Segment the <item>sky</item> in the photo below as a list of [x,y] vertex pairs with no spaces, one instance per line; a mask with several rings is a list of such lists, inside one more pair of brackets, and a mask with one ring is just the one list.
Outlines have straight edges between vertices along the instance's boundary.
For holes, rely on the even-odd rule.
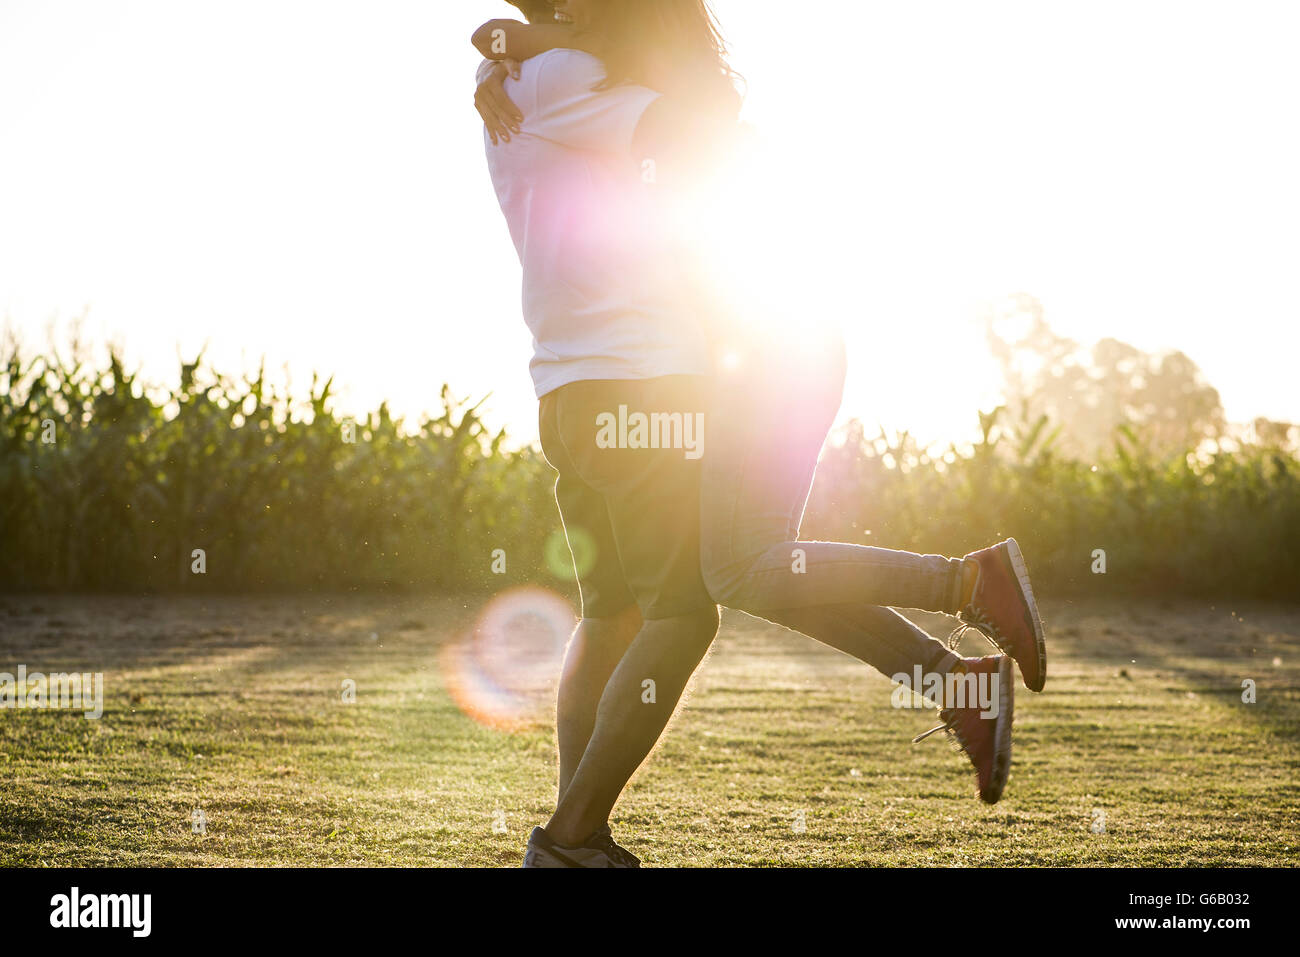
[[[999,391],[977,318],[986,306],[1021,291],[1041,299],[1051,326],[1087,345],[1111,335],[1150,351],[1181,349],[1199,364],[1237,422],[1261,415],[1300,422],[1300,391],[1292,377],[1300,299],[1300,133],[1294,118],[1300,59],[1293,54],[1300,9],[1291,2],[911,0],[804,3],[716,0],[714,6],[748,86],[746,114],[769,155],[736,235],[731,282],[746,283],[745,262],[778,259],[786,267],[768,278],[792,329],[813,317],[837,320],[848,338],[850,369],[843,413],[940,442],[967,437]],[[149,379],[175,381],[179,357],[205,353],[222,371],[283,366],[301,391],[315,369],[335,376],[344,413],[389,404],[410,417],[437,407],[441,384],[486,403],[487,418],[526,441],[535,436],[535,403],[527,370],[531,344],[519,308],[519,267],[486,173],[480,122],[471,104],[477,56],[467,39],[481,20],[510,13],[504,2],[367,0],[0,0],[0,317],[36,348],[81,314],[87,339],[118,342]]]

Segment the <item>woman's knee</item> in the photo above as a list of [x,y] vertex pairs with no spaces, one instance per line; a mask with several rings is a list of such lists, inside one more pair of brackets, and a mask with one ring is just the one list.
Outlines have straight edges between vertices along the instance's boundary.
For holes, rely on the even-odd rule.
[[732,564],[706,561],[702,561],[701,570],[705,586],[712,600],[719,604],[729,606],[737,599],[741,585],[744,579],[744,569],[738,569]]

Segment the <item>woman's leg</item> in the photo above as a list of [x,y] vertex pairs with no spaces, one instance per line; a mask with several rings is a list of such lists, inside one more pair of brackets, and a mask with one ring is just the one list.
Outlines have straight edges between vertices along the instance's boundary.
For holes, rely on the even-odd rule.
[[779,609],[753,614],[813,638],[869,665],[887,677],[903,674],[911,679],[914,666],[920,665],[925,673],[948,671],[959,658],[943,644],[893,609],[863,604],[832,605]]
[[798,630],[874,666],[884,674],[909,673],[915,664],[939,671],[955,659],[942,644],[885,605],[955,613],[961,598],[962,560],[839,543],[798,541],[798,531],[820,450],[839,406],[844,372],[842,351],[814,357],[783,354],[779,361],[752,357],[734,373],[721,372],[709,427],[702,495],[702,567],[713,597],[721,603]]
[[[923,687],[936,675],[946,676],[937,697],[943,729],[956,741],[975,767],[980,800],[994,804],[1004,792],[1010,764],[1014,690],[1010,657],[961,658],[885,605],[902,605],[955,613],[963,604],[965,561],[842,544],[798,541],[798,531],[820,449],[839,404],[844,372],[841,351],[829,370],[817,362],[792,371],[788,363],[772,364],[746,388],[721,377],[723,392],[714,402],[702,494],[702,570],[714,600],[786,625],[868,663],[888,677],[909,683],[918,666],[924,672]],[[981,561],[977,590],[986,573]],[[976,689],[976,707],[967,695]]]

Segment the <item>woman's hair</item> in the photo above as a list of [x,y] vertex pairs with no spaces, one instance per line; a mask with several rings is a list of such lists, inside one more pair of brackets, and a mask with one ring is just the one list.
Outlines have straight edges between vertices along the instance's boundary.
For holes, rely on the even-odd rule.
[[529,23],[549,23],[554,22],[554,8],[549,0],[507,0],[507,2],[521,11]]
[[689,96],[695,103],[736,116],[742,102],[737,88],[738,74],[728,65],[726,45],[707,0],[602,0],[594,5],[592,31],[596,36],[608,77],[599,87],[605,89],[626,82],[647,86],[669,95]]

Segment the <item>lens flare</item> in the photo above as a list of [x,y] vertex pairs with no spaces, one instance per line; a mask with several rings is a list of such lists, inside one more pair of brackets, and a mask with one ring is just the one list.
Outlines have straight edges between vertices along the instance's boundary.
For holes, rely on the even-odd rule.
[[571,583],[575,576],[580,580],[594,568],[597,557],[597,547],[594,537],[582,527],[570,524],[565,530],[558,529],[549,536],[544,547],[545,564],[552,575],[558,579]]
[[566,644],[577,621],[571,606],[563,598],[545,589],[529,586],[495,596],[481,612],[470,635],[444,649],[439,662],[446,688],[462,712],[481,724],[503,730],[520,730],[540,718],[552,705]]

